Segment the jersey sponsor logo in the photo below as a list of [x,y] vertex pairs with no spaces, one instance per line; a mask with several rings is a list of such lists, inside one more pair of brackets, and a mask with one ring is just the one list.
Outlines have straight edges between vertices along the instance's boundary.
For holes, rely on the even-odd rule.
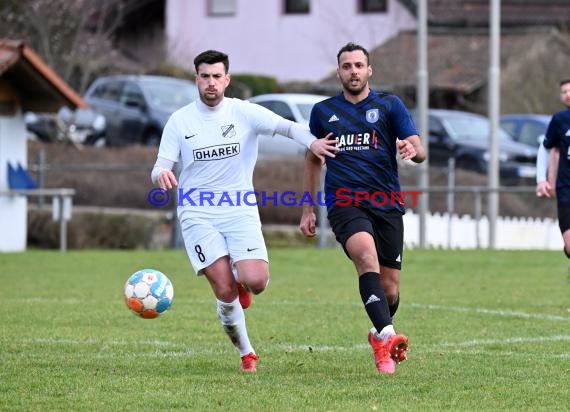
[[366,120],[370,123],[374,123],[378,121],[379,117],[379,110],[377,109],[371,109],[366,111]]
[[335,137],[338,139],[338,143],[335,145],[342,151],[367,150],[369,149],[370,141],[371,134],[366,132],[364,133],[345,134]]
[[235,156],[240,153],[240,143],[233,143],[231,144],[219,145],[201,148],[193,150],[194,160],[197,161],[202,161],[219,160]]
[[251,252],[256,250],[260,248],[247,248],[247,252]]
[[222,137],[230,138],[235,136],[236,135],[235,128],[233,124],[229,124],[231,125],[227,125],[221,126],[222,132]]
[[198,134],[197,133],[186,135],[184,136],[186,140],[196,136]]
[[339,118],[335,115],[337,114],[333,114],[328,121],[329,123],[331,122],[335,122],[339,121]]

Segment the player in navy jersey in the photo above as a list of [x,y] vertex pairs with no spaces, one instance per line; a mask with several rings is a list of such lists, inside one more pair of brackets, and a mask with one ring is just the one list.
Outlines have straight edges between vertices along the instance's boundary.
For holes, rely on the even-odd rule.
[[[367,83],[372,73],[368,51],[360,45],[349,43],[340,49],[337,56],[337,74],[343,89],[341,93],[315,105],[310,115],[310,130],[317,138],[336,138],[339,151],[334,159],[326,159],[325,191],[327,195],[327,209],[329,221],[337,240],[353,263],[359,277],[359,288],[364,307],[373,325],[368,334],[368,341],[372,347],[377,370],[382,373],[395,373],[395,364],[407,359],[408,338],[395,332],[392,321],[399,304],[399,285],[403,248],[403,218],[404,208],[398,173],[397,156],[418,163],[425,159],[425,152],[410,114],[396,95],[372,91]],[[308,152],[304,171],[304,190],[310,192],[314,200],[319,183],[323,162]],[[300,226],[303,235],[312,236],[316,235],[316,217],[312,205],[305,201]]]
[[[564,244],[564,253],[570,260],[570,79],[565,79],[560,82],[560,98],[566,109],[554,114],[549,124],[542,145],[551,153],[547,156],[537,156],[537,185],[536,192],[538,197],[556,197],[559,225]],[[544,173],[548,168],[548,179],[543,177]]]

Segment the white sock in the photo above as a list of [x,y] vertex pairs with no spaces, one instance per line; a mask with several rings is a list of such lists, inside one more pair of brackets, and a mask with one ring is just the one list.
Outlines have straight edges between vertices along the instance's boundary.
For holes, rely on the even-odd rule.
[[385,341],[383,342],[387,342],[389,336],[394,335],[396,334],[394,328],[392,324],[385,326],[378,334],[379,337]]
[[256,353],[251,345],[247,332],[244,312],[239,302],[239,298],[236,298],[232,303],[226,303],[217,299],[217,313],[224,330],[234,345],[240,353],[240,357],[252,352]]

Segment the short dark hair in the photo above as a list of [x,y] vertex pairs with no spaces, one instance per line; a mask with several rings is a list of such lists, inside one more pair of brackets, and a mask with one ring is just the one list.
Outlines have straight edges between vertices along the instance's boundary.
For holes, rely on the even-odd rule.
[[358,50],[362,51],[366,57],[367,61],[368,64],[369,62],[369,53],[363,46],[356,44],[352,42],[349,42],[344,46],[340,49],[337,55],[337,63],[340,63],[340,57],[342,53],[346,52],[350,52]]
[[566,84],[570,83],[570,78],[565,78],[567,79],[562,79],[559,84],[560,87]]
[[204,64],[202,63],[209,64],[223,63],[225,68],[225,72],[228,73],[229,69],[229,60],[228,55],[222,52],[214,50],[208,50],[201,53],[195,57],[194,62],[196,73],[198,73],[198,69],[199,65]]

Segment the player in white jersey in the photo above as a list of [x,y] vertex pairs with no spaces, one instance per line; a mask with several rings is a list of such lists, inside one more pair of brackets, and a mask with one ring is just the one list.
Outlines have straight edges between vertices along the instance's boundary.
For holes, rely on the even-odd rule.
[[[166,191],[178,185],[179,200],[178,215],[188,256],[195,271],[208,279],[217,301],[217,312],[223,328],[241,356],[241,371],[255,372],[258,356],[250,343],[246,328],[244,310],[251,304],[251,293],[258,294],[264,290],[269,280],[268,258],[252,183],[258,148],[257,136],[261,134],[283,134],[302,143],[324,162],[324,156],[334,157],[336,140],[316,139],[306,127],[285,119],[258,105],[223,96],[230,81],[228,56],[218,51],[208,50],[198,55],[194,60],[199,99],[175,112],[168,121],[164,129],[157,159],[151,175],[153,182]],[[174,164],[181,161],[180,183],[172,172]]]

